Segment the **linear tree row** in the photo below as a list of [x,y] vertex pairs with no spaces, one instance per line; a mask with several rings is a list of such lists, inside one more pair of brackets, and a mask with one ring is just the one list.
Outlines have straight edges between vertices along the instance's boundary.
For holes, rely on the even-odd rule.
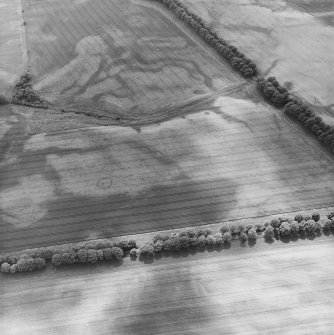
[[193,13],[178,0],[157,0],[165,5],[170,10],[173,12],[199,35],[204,41],[212,47],[237,70],[245,77],[251,77],[257,74],[256,65],[234,46],[229,44],[223,39],[219,37],[217,33],[211,27],[204,23],[202,19],[197,15]]
[[283,220],[275,219],[270,222],[270,224],[267,224],[264,233],[265,240],[272,241],[275,239],[282,238],[280,239],[304,237],[308,236],[311,238],[321,234],[321,232],[328,232],[334,229],[334,212],[328,215],[327,219],[321,221],[319,213],[314,213],[312,216],[308,215],[304,215],[304,216],[300,214],[296,215],[294,219],[288,218]]
[[46,247],[27,250],[17,257],[12,254],[0,256],[1,272],[6,273],[11,273],[31,271],[43,269],[49,261],[55,266],[65,265],[79,263],[88,263],[93,264],[99,261],[120,261],[129,250],[131,257],[150,257],[163,252],[179,252],[183,250],[193,249],[218,248],[229,246],[233,240],[239,240],[243,244],[248,241],[251,244],[256,243],[258,236],[263,236],[268,242],[278,239],[312,237],[319,235],[323,232],[326,234],[334,231],[334,212],[328,214],[326,219],[321,219],[319,212],[314,212],[310,214],[298,214],[294,217],[279,217],[263,224],[249,224],[229,225],[225,224],[220,227],[218,232],[214,232],[210,229],[197,229],[193,228],[184,230],[179,233],[163,234],[159,233],[154,235],[153,239],[144,244],[138,248],[134,240],[122,241],[115,244],[108,239],[82,242],[64,246]]
[[289,93],[287,89],[281,86],[275,77],[269,77],[266,79],[262,77],[257,77],[257,86],[265,98],[269,99],[276,107],[284,107],[283,111],[287,114],[290,115],[300,122],[304,127],[308,129],[319,138],[319,140],[329,147],[334,154],[334,127],[325,123],[321,117],[316,115],[311,108],[310,108],[305,104]]
[[[132,249],[129,254],[133,257],[139,256],[140,257],[149,257],[153,256],[157,253],[164,252],[178,252],[183,250],[192,249],[217,248],[230,245],[233,238],[232,230],[223,226],[220,230],[221,231],[214,234],[210,229],[201,230],[189,229],[177,234],[173,233],[169,235],[159,234],[155,235],[152,241],[146,243],[138,249]],[[258,235],[254,228],[247,231],[245,230],[236,238],[244,243],[248,240],[252,243],[256,242]]]
[[0,255],[1,272],[8,273],[24,272],[38,270],[44,268],[49,261],[55,266],[79,263],[95,263],[102,260],[113,261],[120,261],[126,252],[136,247],[136,242],[133,240],[127,240],[121,241],[116,244],[107,239],[102,239],[100,240],[87,241],[64,246],[45,247],[26,250],[21,255],[17,256],[12,254]]

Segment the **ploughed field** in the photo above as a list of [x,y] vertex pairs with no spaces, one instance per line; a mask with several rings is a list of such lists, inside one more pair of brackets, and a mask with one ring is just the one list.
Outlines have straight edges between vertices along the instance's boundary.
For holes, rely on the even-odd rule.
[[217,252],[208,252],[176,258],[172,257],[157,260],[150,264],[130,261],[127,257],[121,267],[106,265],[70,267],[28,275],[3,276],[0,291],[0,333],[4,335],[25,334],[41,335],[48,334],[98,335],[105,334],[132,335],[167,334],[264,334],[311,335],[315,334],[330,335],[334,333],[333,309],[334,298],[333,236],[312,240],[308,240],[285,244],[279,242],[269,246],[260,241],[251,249],[238,247],[233,244],[232,248]]
[[2,107],[0,129],[2,133],[1,143],[0,188],[0,246],[3,251],[108,236],[114,236],[204,224],[218,223],[226,220],[252,217],[331,206],[334,198],[334,175],[333,160],[309,137],[293,127],[282,113],[257,100],[248,98],[240,87],[226,92],[201,108],[197,113],[187,114],[160,123],[135,128],[109,126],[88,128],[51,133],[29,135],[29,128],[31,112],[13,107]]
[[29,61],[34,79],[34,86],[44,98],[67,110],[79,109],[94,110],[104,115],[117,114],[125,118],[139,118],[147,114],[159,114],[159,111],[180,103],[189,98],[201,97],[242,81],[213,51],[203,47],[204,43],[183,24],[160,5],[153,1],[91,0],[86,1],[58,0],[24,0],[27,39],[29,54]]

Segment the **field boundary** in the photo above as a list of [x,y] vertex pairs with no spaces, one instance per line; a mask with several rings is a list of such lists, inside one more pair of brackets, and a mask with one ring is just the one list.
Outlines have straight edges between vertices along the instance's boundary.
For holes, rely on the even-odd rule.
[[264,224],[242,224],[229,226],[221,225],[216,233],[211,229],[200,229],[196,228],[184,229],[180,233],[156,234],[138,248],[136,240],[123,240],[115,244],[109,239],[103,239],[46,247],[25,250],[19,253],[15,252],[0,255],[1,273],[29,272],[44,269],[50,261],[54,267],[79,263],[88,263],[93,264],[99,261],[114,261],[121,262],[123,257],[130,256],[133,260],[139,256],[139,260],[151,259],[157,254],[160,258],[170,253],[195,252],[199,250],[221,250],[230,248],[232,240],[240,240],[240,246],[245,247],[248,240],[248,247],[254,246],[259,238],[263,238],[266,242],[272,244],[275,240],[287,243],[307,238],[312,240],[323,235],[330,236],[334,234],[334,212],[327,214],[327,219],[322,219],[319,212],[314,211],[314,213],[304,214],[299,213],[293,217],[279,216]]

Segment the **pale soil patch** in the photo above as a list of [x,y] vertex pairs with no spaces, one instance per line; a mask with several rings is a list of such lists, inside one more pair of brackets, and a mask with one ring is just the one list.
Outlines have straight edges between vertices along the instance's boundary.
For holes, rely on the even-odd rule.
[[125,259],[122,267],[112,267],[108,265],[65,268],[13,278],[3,276],[0,313],[0,332],[5,335],[22,334],[22,328],[26,334],[104,334],[130,335],[165,334],[267,334],[270,328],[270,334],[306,335],[317,334],[331,335],[334,330],[333,318],[334,270],[331,260],[334,250],[333,237],[312,241],[299,241],[295,243],[267,245],[259,242],[253,249],[234,246],[230,249],[219,252],[199,253],[185,257],[160,259],[150,265]]
[[0,4],[0,91],[7,91],[12,84],[16,81],[19,75],[21,75],[25,68],[27,61],[27,54],[23,22],[21,0],[2,0]]
[[44,205],[46,200],[49,201],[54,198],[54,184],[47,180],[41,175],[32,175],[34,176],[20,178],[17,182],[17,185],[0,193],[0,210],[3,214],[1,219],[11,224],[18,228],[26,227],[31,225],[43,218],[47,212],[47,207]]
[[293,7],[286,1],[277,0],[273,1],[215,0],[185,0],[184,3],[201,16],[220,33],[222,37],[234,44],[248,57],[255,61],[259,69],[267,75],[276,76],[283,84],[284,81],[291,82],[293,86],[292,90],[306,99],[312,104],[328,106],[334,103],[333,99],[334,83],[333,79],[334,75],[333,59],[334,51],[334,27],[326,24],[299,8]]

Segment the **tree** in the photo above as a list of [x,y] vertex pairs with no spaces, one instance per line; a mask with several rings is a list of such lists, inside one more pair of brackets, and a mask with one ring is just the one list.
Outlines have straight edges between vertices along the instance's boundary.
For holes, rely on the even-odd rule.
[[103,254],[103,258],[106,260],[111,260],[113,259],[113,255],[112,248],[104,248],[103,250],[102,248]]
[[40,248],[34,249],[33,255],[32,256],[36,258],[42,258],[47,262],[51,261],[53,254],[54,254],[53,247],[42,247]]
[[290,236],[291,228],[290,224],[287,222],[283,222],[280,227],[280,234],[282,237],[286,237]]
[[292,221],[290,224],[290,231],[293,236],[298,236],[299,232],[299,225],[297,221]]
[[54,255],[53,255],[52,259],[52,263],[54,266],[58,266],[62,265],[62,256],[60,254],[56,254]]
[[315,233],[316,229],[315,225],[315,221],[311,219],[309,220],[307,220],[304,225],[304,229],[306,233],[307,234],[311,236],[313,236]]
[[281,224],[281,223],[279,219],[275,219],[271,220],[271,226],[274,228],[279,228]]
[[172,245],[171,240],[169,239],[165,241],[164,242],[164,250],[169,251],[171,251]]
[[92,264],[96,263],[98,259],[97,257],[97,253],[95,249],[88,249],[87,252],[87,262],[92,263]]
[[149,257],[153,257],[155,253],[154,246],[154,244],[150,242],[148,242],[139,248],[139,255],[142,256]]
[[247,226],[246,224],[246,233],[253,228],[253,225],[252,224],[248,224]]
[[202,235],[198,237],[197,240],[197,247],[200,248],[204,248],[206,245],[206,237],[203,235]]
[[11,267],[9,263],[5,262],[1,264],[1,272],[4,273],[9,273],[10,271],[10,267]]
[[269,82],[266,82],[265,86],[264,87],[263,92],[264,96],[270,99],[271,99],[276,90],[275,91],[275,87]]
[[169,236],[166,234],[164,234],[158,233],[154,235],[153,240],[154,243],[160,240],[161,241],[163,242],[169,239]]
[[323,230],[328,231],[331,229],[332,225],[332,221],[330,219],[326,219],[324,222],[323,226]]
[[224,233],[229,231],[229,227],[226,225],[222,225],[224,226],[221,226],[220,230],[223,235]]
[[297,214],[295,217],[295,221],[299,222],[298,223],[302,221],[303,219],[304,221],[304,218],[302,214]]
[[215,245],[218,246],[222,245],[223,243],[222,235],[221,233],[217,233],[214,235],[215,241]]
[[215,245],[215,241],[216,243],[215,237],[211,234],[209,235],[208,235],[206,239],[206,243],[208,247],[213,248]]
[[77,251],[77,257],[80,263],[86,263],[88,258],[88,250],[86,249],[81,249]]
[[114,259],[116,259],[118,261],[122,260],[122,259],[124,255],[124,253],[122,249],[118,247],[115,247],[111,248],[111,251]]
[[[158,241],[154,243],[154,252],[159,252],[163,251],[164,245],[163,241],[159,240]],[[133,250],[132,248],[131,250]]]
[[254,242],[257,240],[257,234],[255,229],[254,228],[252,229],[248,232],[248,240]]
[[261,224],[256,224],[255,227],[256,232],[258,232],[258,233],[263,231],[263,225]]
[[201,236],[202,235],[206,237],[211,234],[212,234],[212,230],[207,228],[203,229],[201,229],[197,231],[197,237]]
[[304,220],[307,221],[312,219],[311,215],[309,214],[305,214],[304,216]]
[[180,238],[179,236],[172,236],[170,239],[171,244],[170,245],[170,250],[175,252],[180,250],[181,249],[181,245]]
[[194,248],[197,247],[197,237],[190,237],[189,240],[189,246],[190,248]]
[[187,236],[181,236],[179,237],[180,247],[182,249],[188,249],[189,247],[189,239],[191,239]]
[[227,232],[225,232],[222,236],[223,243],[226,244],[230,244],[232,240],[232,236],[231,233]]
[[46,267],[46,261],[42,258],[36,258],[35,260],[36,264],[36,268],[38,269],[42,269]]
[[316,222],[318,222],[320,219],[320,214],[317,212],[313,212],[311,218],[312,216],[312,219]]
[[242,242],[246,242],[248,239],[248,237],[246,233],[245,232],[241,232],[240,236],[239,237],[240,241]]
[[12,273],[12,274],[17,272],[17,264],[14,264],[10,266],[10,273]]
[[124,251],[128,251],[132,249],[132,248],[136,248],[137,247],[136,245],[136,241],[134,240],[124,240],[119,242],[114,246],[116,246],[120,248]]
[[16,264],[18,259],[17,258],[15,255],[5,255],[5,262],[9,263],[11,265]]
[[197,235],[196,230],[193,228],[189,228],[191,229],[187,229],[179,234],[179,236],[188,236],[190,238],[196,237]]
[[[138,249],[136,248],[134,248],[130,250],[130,257],[135,258],[136,258],[138,253]],[[163,244],[163,243],[161,240],[160,242]]]

